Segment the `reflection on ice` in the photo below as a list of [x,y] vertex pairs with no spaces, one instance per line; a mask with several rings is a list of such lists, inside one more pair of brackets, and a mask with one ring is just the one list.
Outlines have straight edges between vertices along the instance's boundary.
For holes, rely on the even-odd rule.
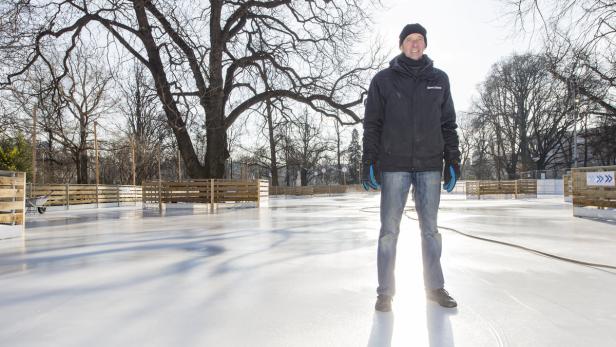
[[368,347],[387,347],[391,346],[392,337],[394,326],[394,316],[393,312],[381,312],[375,311],[373,319],[371,331],[369,340]]
[[[49,344],[71,346],[147,345],[152,346],[441,346],[616,346],[615,316],[616,304],[609,288],[616,288],[616,277],[613,272],[567,263],[510,247],[476,240],[443,229],[443,265],[448,289],[460,304],[457,310],[445,309],[424,300],[417,222],[407,217],[402,220],[397,266],[398,289],[391,314],[374,312],[379,195],[359,194],[305,198],[271,198],[267,208],[222,208],[212,214],[206,209],[170,208],[163,213],[126,207],[77,211],[50,211],[29,221],[23,239],[0,240],[0,341],[6,346],[35,346]],[[571,208],[560,199],[468,201],[444,194],[439,215],[439,224],[475,235],[510,242],[585,261],[616,265],[616,234],[612,224],[571,217]],[[409,200],[409,216],[413,207]]]
[[426,306],[426,320],[430,347],[451,347],[455,346],[453,333],[449,316],[457,313],[458,308],[452,309],[447,309],[439,306],[433,303],[428,303]]

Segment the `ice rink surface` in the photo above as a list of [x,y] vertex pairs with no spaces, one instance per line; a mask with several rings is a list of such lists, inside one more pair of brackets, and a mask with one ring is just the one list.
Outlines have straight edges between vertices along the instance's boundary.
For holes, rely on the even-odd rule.
[[[271,198],[267,207],[221,207],[213,215],[205,209],[168,209],[162,217],[156,210],[130,207],[62,211],[30,216],[24,237],[0,240],[0,346],[8,346],[336,346],[584,346],[616,346],[616,270],[589,267],[547,257],[521,249],[471,238],[443,228],[443,266],[447,288],[460,304],[457,309],[445,309],[424,300],[418,227],[410,200],[401,227],[397,264],[397,293],[392,314],[374,312],[379,195],[355,194],[301,198]],[[465,201],[461,196],[443,195],[438,224],[469,234],[516,244],[576,260],[616,266],[616,223],[572,217],[571,207],[559,198],[541,199]]]

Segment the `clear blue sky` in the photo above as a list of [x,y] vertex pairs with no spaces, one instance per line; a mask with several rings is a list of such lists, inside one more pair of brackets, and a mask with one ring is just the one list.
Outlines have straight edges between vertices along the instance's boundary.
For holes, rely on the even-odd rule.
[[398,35],[405,24],[420,22],[427,30],[428,46],[425,52],[435,62],[435,66],[445,71],[449,76],[456,110],[466,111],[470,105],[472,96],[476,93],[477,85],[482,82],[495,62],[516,52],[523,53],[531,50],[529,34],[515,33],[513,18],[503,16],[506,9],[502,0],[438,0],[432,1],[382,0],[385,10],[375,15],[374,37],[381,36],[386,49],[392,48],[392,57],[398,53]]

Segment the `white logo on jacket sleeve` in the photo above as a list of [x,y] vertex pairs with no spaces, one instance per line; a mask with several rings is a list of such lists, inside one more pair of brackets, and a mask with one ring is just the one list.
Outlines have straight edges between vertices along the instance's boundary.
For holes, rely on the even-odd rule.
[[427,89],[430,90],[442,90],[442,87],[440,86],[427,86]]

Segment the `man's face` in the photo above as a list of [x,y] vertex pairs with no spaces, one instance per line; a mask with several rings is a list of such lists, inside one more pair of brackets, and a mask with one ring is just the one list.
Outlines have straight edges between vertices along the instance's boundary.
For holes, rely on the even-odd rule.
[[405,55],[407,57],[414,60],[419,60],[423,56],[423,52],[426,46],[425,43],[424,38],[421,34],[417,33],[412,33],[406,37],[403,41],[402,45],[400,48]]

